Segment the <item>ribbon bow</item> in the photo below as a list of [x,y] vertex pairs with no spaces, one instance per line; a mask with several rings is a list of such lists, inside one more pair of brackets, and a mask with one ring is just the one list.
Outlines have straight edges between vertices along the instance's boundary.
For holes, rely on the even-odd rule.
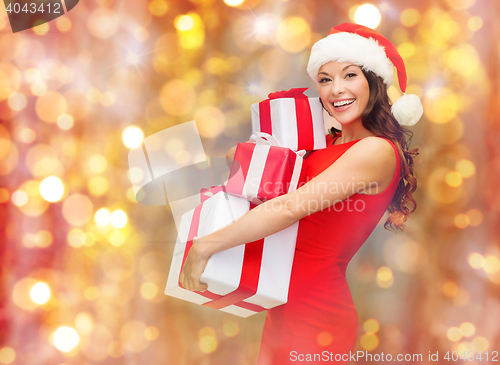
[[[254,131],[252,135],[250,137],[250,141],[256,143],[254,144],[267,145],[271,146],[282,147],[281,146],[274,136],[264,132],[260,132]],[[298,151],[292,151],[301,157],[304,157],[306,150],[302,150]]]
[[221,191],[225,191],[225,186],[219,186],[221,185],[217,186],[213,186],[210,188],[204,188],[200,189],[200,193],[201,203],[205,202],[206,200],[210,198],[214,195]]
[[271,92],[268,96],[269,99],[288,98],[307,98],[307,96],[303,94],[308,88],[293,88],[287,91],[280,91],[272,93]]

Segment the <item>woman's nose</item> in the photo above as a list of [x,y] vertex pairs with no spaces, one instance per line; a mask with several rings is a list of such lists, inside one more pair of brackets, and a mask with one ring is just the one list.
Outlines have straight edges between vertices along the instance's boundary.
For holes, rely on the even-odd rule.
[[332,84],[332,87],[331,91],[334,96],[337,95],[341,95],[345,93],[345,86],[342,81],[336,80],[334,80]]

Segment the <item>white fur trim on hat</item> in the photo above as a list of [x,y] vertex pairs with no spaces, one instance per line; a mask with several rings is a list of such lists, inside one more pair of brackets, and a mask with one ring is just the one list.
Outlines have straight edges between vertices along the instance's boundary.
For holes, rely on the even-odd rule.
[[394,81],[394,66],[390,59],[386,56],[384,48],[374,38],[366,38],[355,33],[341,32],[339,33],[331,34],[315,43],[311,50],[307,71],[312,79],[317,83],[317,76],[321,66],[331,61],[344,62],[351,62],[365,69],[373,72],[382,78],[388,87],[392,85]]

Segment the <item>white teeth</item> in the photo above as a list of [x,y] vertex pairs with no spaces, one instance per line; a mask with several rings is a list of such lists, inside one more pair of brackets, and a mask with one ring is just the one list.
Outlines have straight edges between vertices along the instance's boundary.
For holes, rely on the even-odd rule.
[[334,105],[336,107],[342,106],[353,103],[355,100],[356,99],[352,99],[350,100],[346,100],[338,102],[335,102]]

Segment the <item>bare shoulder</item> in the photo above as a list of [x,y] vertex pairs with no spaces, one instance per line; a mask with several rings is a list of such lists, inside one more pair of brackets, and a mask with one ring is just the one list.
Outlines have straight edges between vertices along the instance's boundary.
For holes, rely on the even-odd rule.
[[361,161],[366,161],[372,163],[383,164],[392,163],[396,164],[396,157],[394,149],[392,145],[388,140],[374,136],[370,136],[362,139],[351,147],[346,153],[348,152],[354,157],[359,157]]
[[[384,190],[391,182],[397,168],[397,159],[395,151],[392,145],[388,140],[374,136],[370,136],[362,139],[352,146],[339,159],[345,156],[353,170],[363,172],[363,176],[373,182],[377,183],[378,188]],[[364,192],[369,194],[370,190]]]

